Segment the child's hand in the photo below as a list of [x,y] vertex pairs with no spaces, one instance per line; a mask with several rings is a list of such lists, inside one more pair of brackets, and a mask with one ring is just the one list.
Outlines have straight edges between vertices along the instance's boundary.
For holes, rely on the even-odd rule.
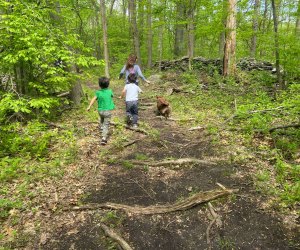
[[88,107],[87,110],[88,112],[90,109],[90,107]]

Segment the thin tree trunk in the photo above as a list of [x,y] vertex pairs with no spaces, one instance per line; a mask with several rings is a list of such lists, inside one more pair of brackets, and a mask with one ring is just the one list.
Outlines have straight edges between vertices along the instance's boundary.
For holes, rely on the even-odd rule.
[[[282,79],[280,69],[280,61],[279,44],[278,27],[278,23],[277,10],[275,0],[271,0],[272,6],[273,15],[274,29],[275,50],[276,64],[276,68],[277,80],[279,87],[283,87],[281,85],[282,83]],[[275,90],[277,89],[277,85],[276,83]]]
[[102,22],[103,36],[104,50],[105,68],[105,73],[106,77],[110,78],[109,73],[109,60],[108,43],[107,30],[106,15],[106,11],[105,0],[100,0],[100,9]]
[[133,33],[134,49],[136,55],[138,59],[138,63],[142,68],[142,63],[140,53],[140,46],[139,35],[136,18],[136,1],[134,0],[129,0],[130,4],[129,7],[131,20],[132,32]]
[[223,75],[226,76],[234,75],[236,71],[236,0],[229,0],[228,3],[228,9],[226,25],[226,37],[224,49],[223,66]]
[[101,54],[100,37],[100,29],[99,12],[99,6],[96,0],[92,0],[92,4],[94,8],[95,14],[95,19],[93,23],[95,25],[94,30],[95,30],[94,37],[95,37],[94,41],[95,53],[95,57],[99,60],[101,58]]
[[163,51],[163,40],[164,36],[163,36],[165,28],[165,14],[166,4],[166,0],[164,0],[162,4],[163,4],[163,10],[161,14],[160,15],[159,19],[161,24],[158,31],[159,32],[158,37],[158,47],[159,65],[159,69],[161,72],[161,66]]
[[260,0],[255,0],[254,7],[253,23],[252,26],[253,30],[251,31],[253,32],[251,40],[250,56],[253,58],[255,58],[256,54],[257,40],[258,22],[259,14],[260,4]]
[[115,2],[115,0],[112,0],[111,6],[110,9],[110,15],[112,15],[113,10]]
[[223,0],[222,3],[222,30],[219,36],[219,57],[222,58],[223,58],[224,54],[225,39],[225,35],[226,19],[227,8],[227,4],[226,0]]
[[192,62],[194,55],[194,18],[195,4],[194,0],[189,0],[188,15],[188,51],[189,65],[188,63],[189,70],[192,70]]
[[183,56],[185,50],[184,49],[185,45],[184,40],[185,29],[185,25],[180,22],[183,22],[185,19],[185,14],[184,16],[185,8],[184,4],[182,1],[180,1],[176,4],[177,20],[181,23],[177,23],[175,29],[175,37],[174,50],[174,54],[176,57]]
[[147,19],[148,33],[147,46],[148,54],[147,67],[148,69],[151,68],[152,64],[152,35],[152,5],[151,0],[148,0],[147,5]]
[[297,36],[300,37],[300,0],[298,2],[297,16],[296,23],[296,27],[295,31]]

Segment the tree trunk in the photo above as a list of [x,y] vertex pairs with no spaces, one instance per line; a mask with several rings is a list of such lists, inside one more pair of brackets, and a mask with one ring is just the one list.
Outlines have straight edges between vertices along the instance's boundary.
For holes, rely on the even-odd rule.
[[112,0],[111,6],[110,9],[110,15],[112,15],[113,9],[115,2],[115,0]]
[[75,106],[81,105],[80,104],[82,96],[84,96],[84,95],[81,84],[79,82],[75,84],[72,88],[70,94],[70,98]]
[[300,36],[300,0],[298,2],[297,16],[296,23],[296,30],[295,28],[296,34],[299,38]]
[[194,17],[195,5],[195,1],[193,0],[189,0],[188,13],[187,11],[188,23],[188,51],[189,65],[188,63],[189,70],[192,70],[192,62],[194,55]]
[[236,49],[236,0],[228,0],[228,10],[226,24],[226,36],[224,49],[223,64],[223,75],[226,76],[234,75],[236,71],[236,53],[235,55]]
[[106,13],[105,0],[100,0],[100,7],[102,23],[103,35],[104,50],[105,68],[105,76],[109,78],[109,58],[108,45],[107,28],[106,17]]
[[142,66],[142,64],[140,52],[140,46],[139,35],[136,18],[136,1],[134,0],[129,0],[130,6],[129,4],[130,18],[131,24],[133,36],[134,46],[134,50],[137,57],[138,63],[140,66],[141,68]]
[[152,65],[152,24],[152,5],[151,0],[148,0],[147,5],[147,18],[148,34],[147,45],[148,55],[147,68],[150,69]]
[[[279,86],[281,89],[282,79],[280,69],[280,61],[279,44],[278,27],[278,23],[277,10],[275,0],[271,0],[272,6],[273,15],[274,29],[275,50],[276,64],[276,66],[277,82]],[[275,90],[276,92],[277,86],[277,85],[276,83]]]
[[94,39],[95,57],[98,59],[96,60],[100,60],[101,56],[100,38],[100,29],[99,12],[99,8],[98,4],[96,0],[92,0],[92,4],[94,9],[95,14],[95,18],[93,24],[93,30],[95,30],[94,35],[95,39]]
[[253,58],[255,58],[256,54],[257,40],[258,22],[259,14],[260,4],[260,0],[255,0],[254,7],[253,21],[252,26],[253,30],[251,31],[253,32],[251,40],[250,56]]
[[174,50],[174,54],[176,57],[183,56],[184,54],[185,48],[184,50],[185,44],[184,38],[185,36],[185,25],[181,23],[185,20],[185,6],[183,2],[182,1],[178,1],[176,5],[177,19],[180,23],[177,23],[175,27],[175,37]]
[[159,69],[161,72],[161,66],[163,51],[163,41],[164,35],[163,37],[165,26],[165,14],[166,4],[166,0],[164,0],[162,4],[163,4],[163,10],[161,14],[160,12],[159,19],[159,20],[161,24],[159,27],[158,32],[158,49],[159,65]]
[[222,30],[219,36],[219,57],[222,58],[223,58],[224,54],[225,38],[225,32],[226,22],[227,4],[226,0],[223,0],[222,3]]

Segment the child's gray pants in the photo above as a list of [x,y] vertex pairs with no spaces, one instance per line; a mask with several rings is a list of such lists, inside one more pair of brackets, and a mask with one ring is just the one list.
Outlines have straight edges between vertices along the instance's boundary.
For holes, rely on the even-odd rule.
[[111,111],[109,110],[107,111],[98,111],[100,116],[100,129],[102,129],[102,138],[105,138],[106,139],[108,134],[110,121],[111,117]]

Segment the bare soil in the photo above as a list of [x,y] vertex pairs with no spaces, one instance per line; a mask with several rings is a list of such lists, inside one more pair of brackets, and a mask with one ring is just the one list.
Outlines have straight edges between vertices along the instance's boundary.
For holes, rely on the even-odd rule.
[[[118,245],[105,235],[98,224],[102,222],[116,231],[134,249],[145,250],[164,249],[162,250],[190,249],[298,249],[300,234],[291,235],[283,225],[281,217],[274,212],[263,209],[261,205],[268,198],[256,191],[247,167],[233,164],[222,154],[222,150],[213,144],[209,134],[204,130],[189,132],[186,126],[173,121],[156,119],[154,113],[155,105],[140,110],[140,121],[159,132],[159,136],[146,136],[140,133],[128,130],[124,131],[130,140],[142,139],[126,148],[113,144],[116,133],[116,128],[112,127],[109,143],[105,147],[99,145],[100,139],[97,123],[83,125],[86,137],[81,141],[81,150],[79,158],[73,169],[80,169],[84,173],[71,181],[71,175],[66,174],[62,180],[61,189],[57,189],[59,199],[58,208],[48,216],[42,214],[39,233],[26,249],[120,249]],[[215,223],[209,232],[210,244],[207,243],[207,229],[212,219],[206,203],[184,211],[155,215],[144,215],[126,214],[120,211],[112,211],[103,209],[78,211],[63,211],[62,208],[94,203],[112,202],[134,206],[139,205],[146,206],[160,204],[171,204],[200,191],[206,191],[218,188],[217,182],[228,188],[239,189],[237,193],[212,201],[214,207],[222,222],[222,227],[217,227]],[[157,161],[166,159],[195,158],[218,163],[214,166],[203,164],[196,164],[181,166],[159,166],[151,167],[142,163],[141,156],[148,160],[153,160]],[[115,115],[124,116],[122,100],[116,100],[117,108]],[[155,102],[155,98],[140,101],[140,107],[144,103]],[[130,160],[140,160],[142,164],[136,165],[130,165]],[[103,158],[98,156],[105,151],[107,155]],[[141,86],[147,91],[154,87]]]

